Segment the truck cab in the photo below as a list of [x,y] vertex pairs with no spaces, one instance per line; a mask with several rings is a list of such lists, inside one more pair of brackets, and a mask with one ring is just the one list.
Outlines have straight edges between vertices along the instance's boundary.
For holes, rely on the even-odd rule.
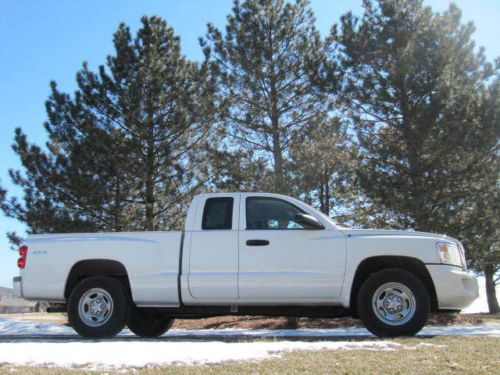
[[185,237],[183,274],[181,279],[183,302],[193,304],[207,303],[228,304],[307,304],[334,303],[340,299],[346,264],[346,237],[329,219],[298,200],[273,194],[236,193],[215,195],[209,194],[197,196],[192,203],[186,224]]

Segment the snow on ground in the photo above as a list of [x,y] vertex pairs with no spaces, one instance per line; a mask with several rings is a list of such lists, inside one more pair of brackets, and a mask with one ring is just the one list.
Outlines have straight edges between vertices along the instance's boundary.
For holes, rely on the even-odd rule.
[[[278,356],[285,352],[295,350],[385,350],[414,349],[415,346],[403,345],[395,342],[376,340],[365,328],[319,329],[278,330],[220,329],[188,330],[171,330],[159,340],[148,340],[132,338],[131,332],[125,329],[117,339],[99,340],[81,340],[70,327],[11,319],[0,318],[0,363],[9,363],[15,365],[34,365],[48,364],[67,367],[82,365],[94,368],[140,367],[145,365],[196,364],[218,363],[231,360],[260,360]],[[425,327],[418,335],[484,335],[500,337],[500,325],[482,325],[460,326],[453,325],[444,327]],[[365,338],[361,341],[346,341],[361,336]],[[276,341],[259,341],[263,338],[274,338]],[[418,345],[433,345],[428,343],[422,343]],[[246,338],[245,342],[241,342],[241,338]]]
[[26,320],[6,318],[1,318],[0,314],[0,338],[4,335],[75,335],[76,333],[72,328],[67,326],[47,323],[42,323]]
[[394,350],[403,346],[397,343],[384,341],[338,342],[297,342],[291,341],[231,343],[212,341],[205,342],[189,341],[182,342],[142,341],[89,342],[43,343],[10,343],[0,344],[0,363],[5,362],[17,365],[31,365],[50,364],[67,367],[77,365],[90,365],[95,368],[120,367],[139,367],[147,365],[188,364],[198,364],[219,363],[225,361],[262,360],[277,356],[284,352],[295,350],[336,350],[340,349],[351,350],[357,349],[378,350]]

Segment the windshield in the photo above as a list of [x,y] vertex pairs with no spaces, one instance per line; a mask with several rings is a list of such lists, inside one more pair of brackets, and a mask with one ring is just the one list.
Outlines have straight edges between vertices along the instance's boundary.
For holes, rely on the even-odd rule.
[[336,227],[339,229],[349,229],[349,227],[342,225],[338,223],[333,219],[328,216],[319,210],[306,203],[301,201],[294,198],[291,198],[302,205],[304,205],[311,209],[313,211],[319,216],[325,220],[331,223]]

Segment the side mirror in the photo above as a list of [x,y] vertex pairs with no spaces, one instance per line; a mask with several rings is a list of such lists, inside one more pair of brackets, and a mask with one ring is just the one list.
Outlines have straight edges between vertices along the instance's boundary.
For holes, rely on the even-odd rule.
[[306,214],[297,214],[295,218],[296,222],[300,224],[303,224],[306,228],[304,229],[315,229],[317,230],[321,229],[325,229],[325,227],[314,217],[310,215]]

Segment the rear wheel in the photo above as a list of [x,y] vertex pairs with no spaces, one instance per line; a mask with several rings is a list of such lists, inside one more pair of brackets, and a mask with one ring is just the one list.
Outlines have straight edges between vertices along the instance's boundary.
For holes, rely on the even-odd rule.
[[145,312],[139,310],[132,313],[128,323],[128,327],[132,332],[138,336],[146,338],[154,338],[158,337],[162,335],[169,330],[173,323],[174,319],[169,318],[156,314]]
[[102,276],[95,276],[83,280],[74,288],[68,301],[68,320],[77,333],[84,337],[97,338],[112,337],[121,331],[128,320],[130,313],[130,300],[127,291],[123,285],[119,280],[110,277]]
[[368,330],[378,336],[384,337],[405,336],[415,335],[426,324],[430,309],[430,299],[426,288],[422,281],[410,272],[399,269],[386,269],[372,274],[363,284],[358,295],[357,303],[359,316]]

